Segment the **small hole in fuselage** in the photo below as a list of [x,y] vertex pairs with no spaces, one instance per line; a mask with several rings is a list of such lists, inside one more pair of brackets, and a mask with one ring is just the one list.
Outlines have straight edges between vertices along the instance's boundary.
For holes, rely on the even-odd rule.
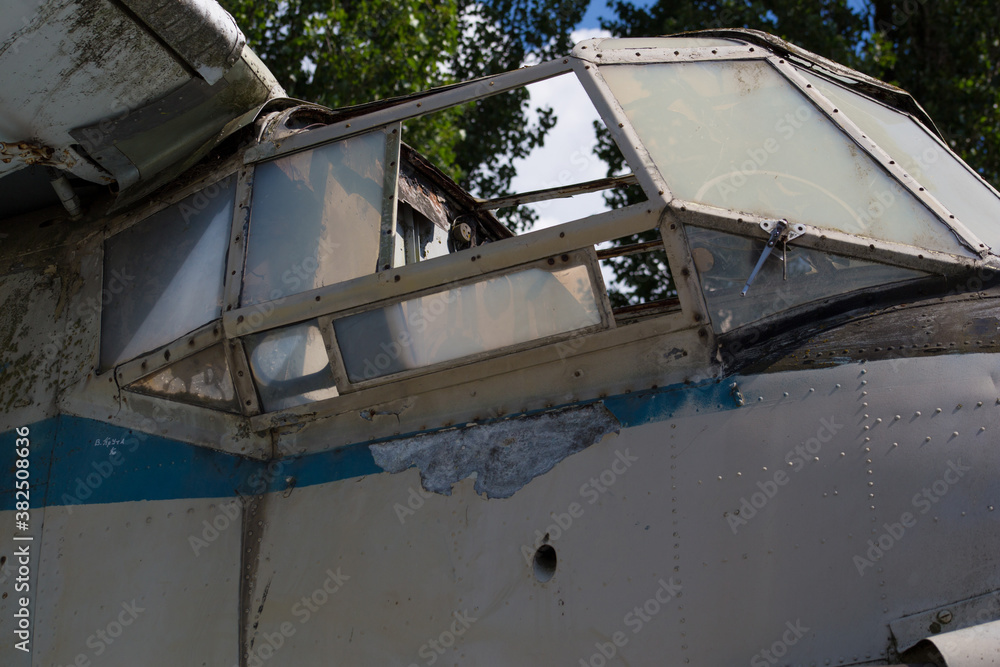
[[546,544],[539,547],[534,556],[533,563],[534,575],[539,582],[544,583],[550,580],[555,574],[557,563],[557,557],[555,549],[551,546]]

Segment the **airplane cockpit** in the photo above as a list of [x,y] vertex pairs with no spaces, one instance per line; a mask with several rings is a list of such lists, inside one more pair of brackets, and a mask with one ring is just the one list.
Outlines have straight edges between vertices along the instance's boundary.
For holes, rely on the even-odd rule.
[[[425,93],[335,111],[276,97],[200,163],[143,205],[126,206],[109,219],[97,274],[108,298],[100,313],[99,359],[95,371],[69,401],[75,411],[106,417],[108,406],[129,404],[141,413],[163,400],[188,413],[189,438],[210,446],[244,418],[253,434],[284,427],[292,441],[308,441],[309,426],[368,405],[399,402],[418,388],[449,385],[609,347],[669,335],[676,354],[697,356],[700,373],[678,364],[678,383],[721,378],[738,360],[727,340],[758,338],[770,327],[814,318],[818,309],[845,310],[857,298],[888,298],[920,289],[944,291],[971,275],[991,275],[998,264],[1000,195],[946,146],[921,108],[905,93],[759,32],[712,31],[676,37],[590,40],[577,45],[570,57]],[[483,200],[467,193],[405,141],[408,121],[559,77],[576,77],[621,153],[626,168],[616,176]],[[494,215],[498,209],[638,185],[630,205],[517,236]],[[629,255],[657,256],[658,297],[611,304],[608,266]],[[601,391],[641,388],[650,352]],[[487,400],[455,419],[484,419],[531,406],[489,406]],[[127,409],[114,417],[139,425]],[[406,431],[393,420],[385,434]]]
[[[0,554],[0,578],[31,569],[31,591],[0,599],[34,647],[14,629],[28,664],[87,664],[105,651],[114,664],[310,664],[333,657],[346,664],[533,664],[547,663],[712,664],[986,664],[1000,646],[996,436],[1000,418],[1000,194],[953,152],[922,108],[905,92],[755,30],[715,30],[658,38],[595,38],[580,43],[564,58],[407,96],[333,110],[290,98],[248,47],[234,19],[212,0],[47,2],[10,30],[0,57],[7,87],[0,108],[0,401],[10,476],[4,508],[14,538]],[[513,101],[542,108],[557,97],[573,109],[569,138],[552,128],[547,170],[490,192],[449,163],[445,132],[460,111]],[[514,159],[480,168],[523,175]],[[518,231],[529,210],[544,224]]]

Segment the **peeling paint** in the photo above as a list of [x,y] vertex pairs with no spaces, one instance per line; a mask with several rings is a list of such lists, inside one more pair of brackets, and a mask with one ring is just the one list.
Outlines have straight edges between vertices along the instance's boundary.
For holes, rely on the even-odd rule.
[[397,473],[415,466],[420,470],[422,486],[429,491],[449,496],[454,483],[476,474],[475,491],[490,498],[508,498],[534,478],[547,472],[563,459],[600,441],[607,433],[619,433],[620,423],[603,404],[593,404],[580,408],[551,412],[529,417],[431,434],[369,446],[376,463],[386,472]]

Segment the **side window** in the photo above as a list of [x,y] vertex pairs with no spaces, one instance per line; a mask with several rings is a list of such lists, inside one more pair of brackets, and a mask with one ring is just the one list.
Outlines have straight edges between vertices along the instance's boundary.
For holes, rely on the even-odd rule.
[[255,169],[241,306],[253,305],[374,273],[377,268],[383,212],[383,197],[386,190],[387,140],[386,131],[375,131],[258,164]]
[[231,176],[156,213],[106,241],[104,257],[104,306],[102,312],[100,367],[105,370],[173,341],[220,316],[223,297],[223,280],[235,195],[235,178]]

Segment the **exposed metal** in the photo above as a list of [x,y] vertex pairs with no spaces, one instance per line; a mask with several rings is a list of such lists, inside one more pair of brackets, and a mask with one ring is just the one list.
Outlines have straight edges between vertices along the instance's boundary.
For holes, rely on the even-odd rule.
[[576,184],[556,187],[504,196],[477,202],[480,208],[486,210],[497,210],[503,208],[559,198],[570,197],[575,195],[623,187],[639,183],[634,174],[629,174],[621,176],[604,178]]
[[386,144],[384,163],[384,184],[382,196],[381,227],[380,231],[378,261],[377,270],[384,271],[392,268],[395,264],[395,247],[397,231],[397,186],[400,167],[400,149],[402,125],[397,122],[386,134],[387,139]]
[[429,491],[450,496],[455,483],[475,474],[475,491],[489,498],[508,498],[533,479],[547,472],[563,459],[596,443],[608,433],[618,433],[620,425],[613,415],[602,404],[579,408],[451,431],[445,431],[370,446],[376,464],[388,472],[397,473],[411,467],[420,469],[422,486]]
[[339,121],[305,134],[294,135],[282,141],[268,141],[248,150],[244,155],[245,162],[254,162],[294,152],[394,123],[412,119],[464,103],[482,99],[569,72],[571,68],[569,58],[554,60],[498,75],[486,77],[433,91],[387,101],[381,104],[378,110],[348,121]]

